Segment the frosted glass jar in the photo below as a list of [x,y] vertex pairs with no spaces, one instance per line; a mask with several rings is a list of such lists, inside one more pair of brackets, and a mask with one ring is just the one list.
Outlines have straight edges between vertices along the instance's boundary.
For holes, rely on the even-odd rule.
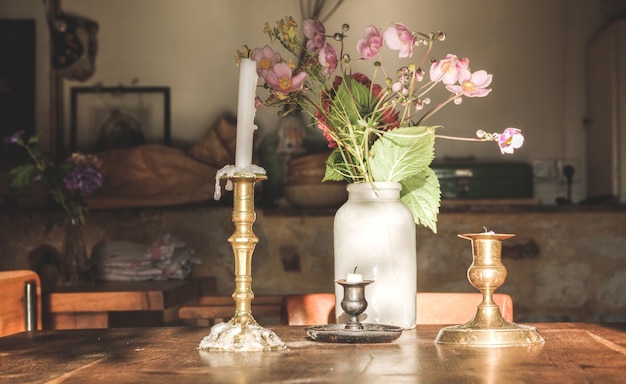
[[[334,220],[334,271],[336,280],[344,279],[357,268],[357,273],[362,274],[364,280],[374,280],[365,288],[365,297],[369,305],[359,319],[362,323],[371,323],[398,326],[408,329],[415,327],[416,315],[416,295],[417,285],[415,224],[411,212],[400,200],[401,184],[393,182],[376,182],[374,183],[355,183],[347,185],[348,199],[336,212]],[[342,286],[335,284],[337,323],[345,323],[349,317],[341,308],[340,302],[343,296]]]

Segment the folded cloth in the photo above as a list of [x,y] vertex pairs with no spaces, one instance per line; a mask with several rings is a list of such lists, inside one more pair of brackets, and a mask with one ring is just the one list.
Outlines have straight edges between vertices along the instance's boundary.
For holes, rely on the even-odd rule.
[[134,243],[117,241],[101,242],[94,247],[91,257],[95,272],[95,276],[98,280],[113,281],[134,281],[180,279],[184,279],[190,276],[194,265],[202,264],[200,260],[194,256],[194,250],[190,248],[183,242],[168,234],[156,240],[149,246]]

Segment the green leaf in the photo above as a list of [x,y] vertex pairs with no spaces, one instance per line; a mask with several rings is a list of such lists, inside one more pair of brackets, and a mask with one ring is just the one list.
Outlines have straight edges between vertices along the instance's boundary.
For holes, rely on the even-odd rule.
[[412,212],[416,224],[420,224],[430,229],[437,234],[437,217],[439,212],[440,200],[441,197],[439,181],[434,172],[431,168],[427,167],[423,171],[416,175],[401,181],[402,188],[401,193],[401,200]]
[[373,177],[375,181],[394,181],[399,182],[407,178],[418,174],[430,165],[434,156],[434,127],[419,126],[417,127],[404,127],[395,129],[385,132],[383,136],[372,145],[371,150],[372,156],[370,160],[370,164]]
[[38,175],[38,170],[34,164],[18,165],[9,172],[14,176],[11,182],[10,186],[13,188],[20,188],[29,185]]
[[337,90],[331,106],[330,117],[337,117],[337,121],[333,121],[334,126],[345,126],[348,122],[354,127],[359,126],[358,122],[374,108],[370,104],[372,100],[371,94],[368,88],[363,84],[351,78],[344,78]]
[[346,169],[341,153],[338,148],[332,151],[326,161],[326,168],[325,175],[322,181],[341,181],[345,179],[341,171]]

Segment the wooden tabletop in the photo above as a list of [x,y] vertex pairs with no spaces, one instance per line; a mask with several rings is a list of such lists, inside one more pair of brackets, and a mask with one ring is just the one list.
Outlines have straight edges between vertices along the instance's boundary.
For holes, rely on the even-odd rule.
[[276,326],[270,327],[287,345],[287,350],[273,352],[204,352],[197,349],[200,340],[208,334],[209,328],[191,327],[170,327],[32,331],[0,338],[0,375],[3,383],[47,382],[96,383],[196,383],[433,383],[623,383],[626,377],[626,326],[572,323],[535,324],[545,340],[545,344],[531,347],[475,348],[459,348],[438,345],[433,342],[441,326],[429,325],[406,331],[394,342],[379,344],[331,344],[308,340],[303,327]]

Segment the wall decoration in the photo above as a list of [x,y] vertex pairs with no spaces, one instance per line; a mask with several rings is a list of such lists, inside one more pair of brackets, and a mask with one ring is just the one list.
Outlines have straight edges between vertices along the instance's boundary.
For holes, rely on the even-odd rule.
[[109,87],[97,86],[95,87],[72,87],[70,91],[70,131],[69,152],[76,152],[92,153],[110,149],[133,147],[150,143],[157,143],[167,145],[171,144],[170,129],[170,87]]

